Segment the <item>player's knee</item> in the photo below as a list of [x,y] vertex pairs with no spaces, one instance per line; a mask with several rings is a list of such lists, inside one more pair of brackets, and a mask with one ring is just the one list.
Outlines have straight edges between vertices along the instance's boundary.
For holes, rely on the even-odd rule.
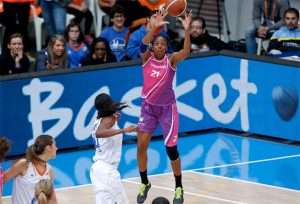
[[171,161],[175,161],[176,160],[179,158],[179,153],[177,147],[178,146],[174,146],[172,147],[166,147],[166,149],[168,156]]

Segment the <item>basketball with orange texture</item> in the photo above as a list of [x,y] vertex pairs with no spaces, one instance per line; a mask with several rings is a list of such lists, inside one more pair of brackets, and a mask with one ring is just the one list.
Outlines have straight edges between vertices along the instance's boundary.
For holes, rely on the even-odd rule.
[[174,17],[177,17],[181,15],[185,12],[187,5],[187,4],[186,0],[166,0],[165,3],[165,9],[168,13],[170,15]]

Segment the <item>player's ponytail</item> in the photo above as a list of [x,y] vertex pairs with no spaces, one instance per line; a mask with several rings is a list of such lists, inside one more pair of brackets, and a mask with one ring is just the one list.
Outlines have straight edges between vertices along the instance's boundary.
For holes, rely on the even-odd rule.
[[35,203],[40,204],[47,204],[49,199],[50,199],[51,195],[53,191],[53,186],[52,182],[48,179],[43,179],[36,183],[35,188],[35,194],[37,202]]
[[52,137],[53,136],[47,135],[39,135],[35,140],[34,144],[30,145],[28,148],[26,155],[26,160],[29,161],[33,161],[46,162],[42,160],[38,157],[38,156],[44,153],[45,148],[49,145],[50,146],[52,145],[54,141]]
[[36,194],[37,200],[37,204],[47,204],[47,197],[43,191],[41,191],[37,196]]
[[114,102],[110,96],[104,93],[102,93],[98,95],[95,100],[95,108],[96,108],[98,112],[97,114],[97,118],[112,116],[117,110],[121,110],[127,107],[130,107],[124,102]]

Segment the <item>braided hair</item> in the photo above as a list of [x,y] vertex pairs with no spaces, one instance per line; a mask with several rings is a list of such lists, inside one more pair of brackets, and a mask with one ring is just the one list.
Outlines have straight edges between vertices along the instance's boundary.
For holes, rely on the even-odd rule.
[[124,102],[114,102],[111,97],[108,94],[104,93],[100,93],[95,99],[95,104],[94,102],[95,107],[97,110],[98,111],[97,116],[98,119],[103,117],[112,116],[117,110],[121,110],[127,107],[130,107]]

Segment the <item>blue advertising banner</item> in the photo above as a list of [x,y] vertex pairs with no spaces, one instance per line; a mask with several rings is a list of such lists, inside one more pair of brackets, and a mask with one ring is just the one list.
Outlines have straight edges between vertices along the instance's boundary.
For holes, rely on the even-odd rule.
[[[175,91],[180,119],[180,132],[200,130],[219,127],[300,141],[300,118],[298,104],[299,89],[300,69],[292,67],[220,55],[188,59],[179,63],[173,86]],[[44,76],[0,82],[0,134],[8,137],[14,143],[10,155],[23,154],[28,146],[39,134],[48,134],[54,137],[59,148],[67,148],[93,144],[90,135],[96,112],[93,106],[95,97],[102,92],[108,93],[117,101],[125,101],[132,107],[121,111],[122,117],[119,122],[119,127],[125,127],[131,124],[137,124],[142,100],[140,96],[143,81],[141,65],[133,65],[129,66],[102,70],[90,70],[79,72],[74,71],[61,75]],[[136,135],[126,135],[124,139],[136,138]],[[160,129],[153,135],[161,135]]]

